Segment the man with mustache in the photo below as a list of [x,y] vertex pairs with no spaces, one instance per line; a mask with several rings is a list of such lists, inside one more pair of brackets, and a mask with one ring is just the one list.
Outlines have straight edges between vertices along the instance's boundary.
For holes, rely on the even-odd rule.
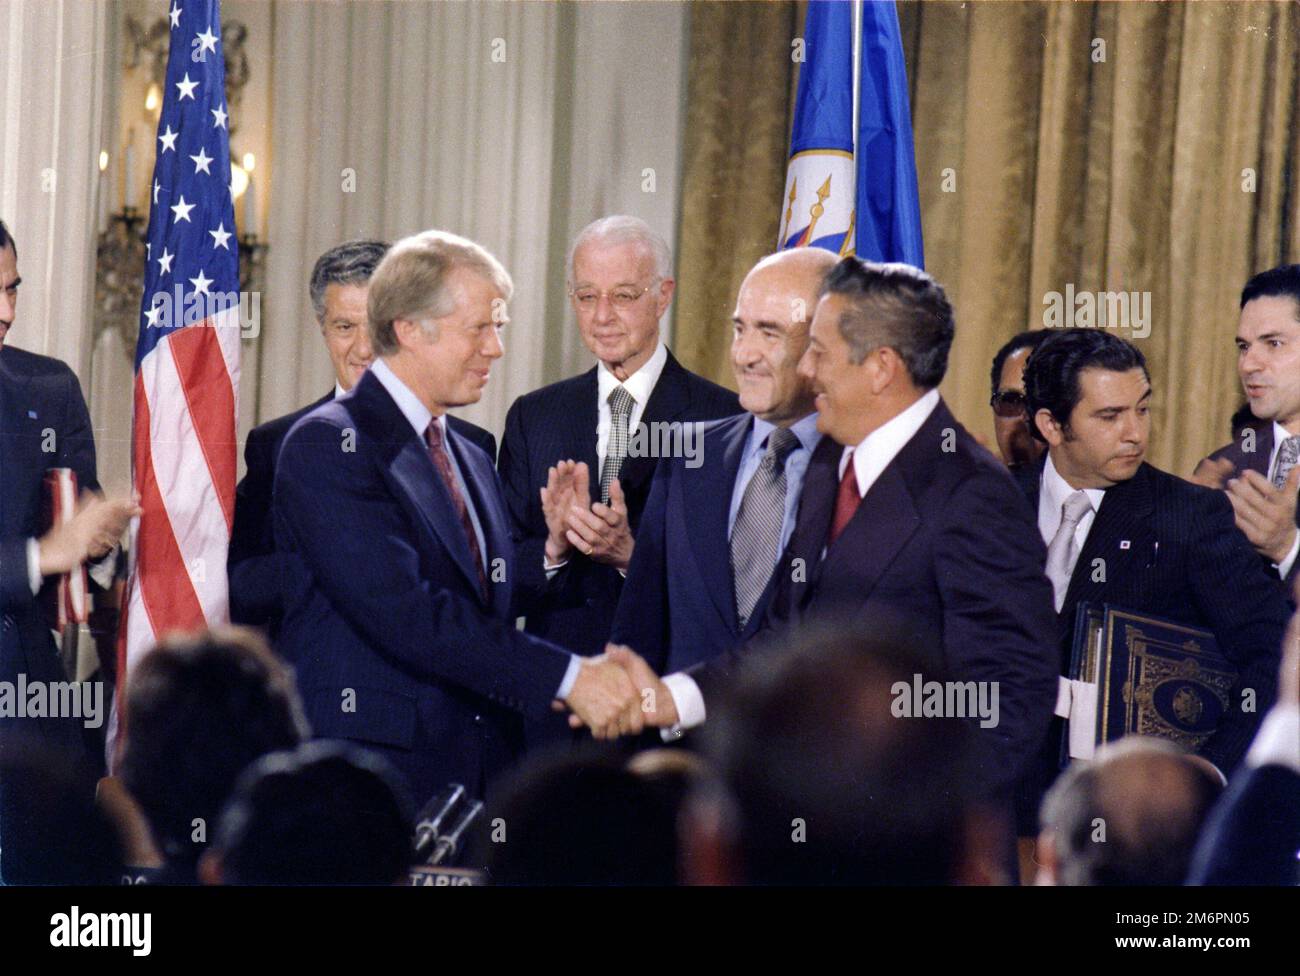
[[[1024,374],[1028,408],[1035,435],[1048,445],[1040,464],[1016,475],[1037,517],[1039,531],[1048,548],[1046,571],[1053,588],[1059,628],[1060,674],[1067,673],[1078,604],[1084,601],[1109,604],[1213,632],[1221,650],[1235,663],[1241,675],[1217,728],[1199,753],[1226,775],[1241,761],[1263,714],[1274,701],[1280,641],[1289,615],[1284,593],[1234,524],[1232,507],[1224,496],[1156,469],[1144,460],[1150,433],[1151,384],[1144,357],[1137,347],[1101,329],[1068,329],[1053,333],[1031,355]],[[1020,827],[1023,837],[1032,832],[1040,799],[1058,770],[1061,724],[1058,719],[1040,758],[1036,774],[1029,775],[1020,796]]]

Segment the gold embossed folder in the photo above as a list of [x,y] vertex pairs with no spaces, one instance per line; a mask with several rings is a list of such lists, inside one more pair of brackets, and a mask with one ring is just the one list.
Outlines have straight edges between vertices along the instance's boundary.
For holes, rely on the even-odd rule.
[[1098,683],[1096,728],[1098,745],[1133,733],[1170,739],[1192,751],[1198,750],[1214,731],[1229,703],[1229,694],[1239,678],[1236,668],[1221,652],[1212,632],[1110,605],[1084,604],[1079,605],[1072,663],[1072,678]]

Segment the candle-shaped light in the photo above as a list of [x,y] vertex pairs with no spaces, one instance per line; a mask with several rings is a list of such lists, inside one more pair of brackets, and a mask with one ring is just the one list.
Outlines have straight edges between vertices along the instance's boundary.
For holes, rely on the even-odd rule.
[[134,162],[134,147],[128,143],[125,153],[124,198],[124,207],[129,208],[134,205],[134,177],[135,173]]
[[98,208],[97,219],[99,234],[105,233],[107,227],[108,203],[108,185],[107,170],[109,162],[109,155],[107,151],[101,150],[98,157],[99,182],[98,187]]
[[256,196],[255,183],[253,176],[253,171],[255,167],[255,156],[251,153],[246,153],[243,158],[243,166],[248,174],[248,182],[244,197],[244,233],[256,235],[258,227],[257,222]]

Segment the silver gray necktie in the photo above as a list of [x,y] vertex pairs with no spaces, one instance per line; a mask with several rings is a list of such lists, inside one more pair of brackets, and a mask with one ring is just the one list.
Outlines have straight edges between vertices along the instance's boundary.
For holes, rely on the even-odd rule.
[[607,400],[611,410],[611,425],[604,462],[600,475],[601,497],[603,504],[610,504],[610,484],[618,475],[627,454],[629,435],[629,424],[630,414],[635,401],[631,395],[622,385],[618,385],[611,392]]
[[1285,487],[1287,477],[1300,459],[1300,434],[1286,438],[1279,448],[1274,474],[1272,480],[1273,486],[1279,490]]
[[776,428],[769,436],[766,452],[745,489],[733,528],[730,543],[736,607],[740,629],[744,628],[770,578],[779,555],[787,488],[785,462],[790,453],[799,446],[797,436],[787,428]]
[[1048,548],[1046,574],[1053,586],[1055,609],[1059,612],[1063,606],[1073,571],[1079,555],[1079,548],[1075,542],[1075,532],[1081,519],[1091,508],[1091,502],[1084,490],[1077,490],[1068,496],[1062,506],[1062,516],[1060,525]]

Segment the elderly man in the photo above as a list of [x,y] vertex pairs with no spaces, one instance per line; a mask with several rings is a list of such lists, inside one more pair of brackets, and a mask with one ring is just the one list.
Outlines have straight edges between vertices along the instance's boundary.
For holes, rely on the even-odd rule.
[[837,261],[831,251],[803,247],[763,258],[742,282],[733,317],[732,363],[745,413],[715,423],[705,432],[698,466],[681,457],[660,463],[638,533],[638,541],[618,608],[612,640],[636,649],[656,671],[680,671],[732,648],[758,631],[773,589],[773,572],[793,529],[803,478],[813,451],[820,440],[810,381],[796,371],[809,340],[809,323],[823,277]]
[[[310,411],[350,391],[374,359],[366,328],[366,308],[369,280],[390,245],[376,240],[355,240],[331,248],[319,257],[312,271],[309,288],[316,319],[334,370],[336,382],[333,390],[310,405],[251,429],[245,446],[246,474],[238,485],[228,567],[232,622],[262,627],[274,640],[283,614],[286,575],[297,570],[296,564],[276,551],[271,516],[271,499],[276,460],[282,441],[293,424]],[[495,440],[490,433],[458,418],[447,418],[452,428],[495,457]]]
[[295,665],[308,717],[318,736],[358,740],[388,757],[421,800],[452,781],[479,795],[522,748],[519,712],[542,715],[559,699],[599,729],[636,695],[626,675],[607,660],[582,658],[515,628],[510,609],[516,568],[509,519],[489,456],[445,424],[447,410],[477,401],[503,348],[500,335],[513,285],[502,265],[479,245],[451,234],[431,230],[396,243],[372,277],[367,305],[369,338],[377,358],[349,395],[313,410],[290,430],[281,450],[272,499],[277,543],[302,561],[307,572],[292,580],[278,650]]
[[[683,427],[739,413],[736,395],[682,368],[661,341],[659,325],[675,290],[669,250],[663,239],[638,218],[612,215],[589,224],[576,238],[568,261],[569,295],[583,341],[599,363],[592,370],[520,397],[509,410],[498,464],[517,539],[520,585],[529,596],[521,605],[527,631],[585,654],[598,653],[607,640],[657,462],[656,437],[644,436],[673,424],[681,437],[694,433]],[[541,742],[564,736],[563,721],[530,729],[530,739]]]

